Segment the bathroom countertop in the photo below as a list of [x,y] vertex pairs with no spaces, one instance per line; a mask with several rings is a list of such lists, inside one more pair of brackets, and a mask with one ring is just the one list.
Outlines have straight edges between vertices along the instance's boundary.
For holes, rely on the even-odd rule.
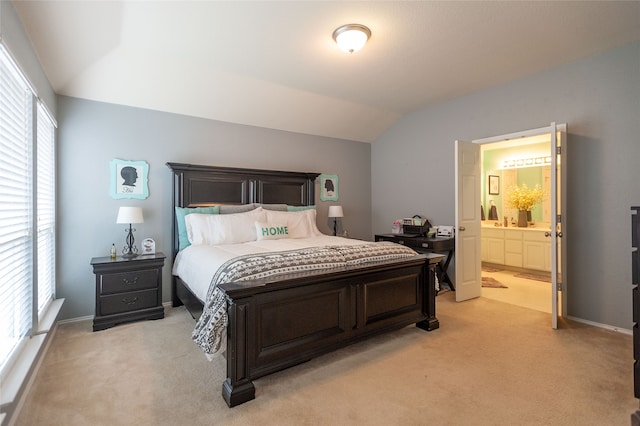
[[515,230],[524,231],[550,231],[550,226],[546,223],[537,223],[533,225],[529,225],[528,227],[519,227],[516,225],[510,225],[506,227],[503,226],[502,222],[494,221],[484,221],[480,224],[482,228],[493,229]]

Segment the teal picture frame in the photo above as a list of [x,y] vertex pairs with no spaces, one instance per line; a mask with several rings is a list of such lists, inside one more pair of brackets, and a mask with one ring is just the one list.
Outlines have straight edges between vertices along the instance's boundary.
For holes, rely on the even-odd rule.
[[338,176],[336,175],[322,174],[320,177],[320,201],[338,201],[339,197],[338,182]]
[[129,161],[117,159],[113,159],[110,163],[110,194],[113,199],[145,199],[149,196],[148,183],[149,164],[145,161]]

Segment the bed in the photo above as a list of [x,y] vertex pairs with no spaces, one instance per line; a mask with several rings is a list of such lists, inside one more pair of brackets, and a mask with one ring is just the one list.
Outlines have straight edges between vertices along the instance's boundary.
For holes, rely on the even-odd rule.
[[[415,254],[408,257],[308,271],[294,271],[285,275],[222,283],[218,285],[225,297],[227,317],[225,351],[227,376],[222,385],[222,395],[228,406],[233,407],[255,398],[255,379],[309,360],[365,338],[413,324],[430,332],[440,327],[435,312],[435,298],[434,269],[442,255]],[[176,210],[212,206],[286,205],[294,209],[314,205],[317,173],[309,173],[233,168],[177,163],[166,163],[173,173],[173,259],[179,254],[180,239]],[[184,305],[196,320],[201,316],[203,307],[202,295],[196,296],[181,276],[172,275],[172,303],[174,307]]]

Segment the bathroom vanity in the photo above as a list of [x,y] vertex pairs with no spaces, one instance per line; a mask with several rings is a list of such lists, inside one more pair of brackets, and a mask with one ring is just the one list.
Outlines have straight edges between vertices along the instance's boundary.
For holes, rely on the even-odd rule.
[[547,272],[551,272],[551,238],[544,235],[551,230],[547,227],[510,227],[496,226],[493,222],[482,224],[481,233],[481,262],[510,267],[517,269],[526,269]]

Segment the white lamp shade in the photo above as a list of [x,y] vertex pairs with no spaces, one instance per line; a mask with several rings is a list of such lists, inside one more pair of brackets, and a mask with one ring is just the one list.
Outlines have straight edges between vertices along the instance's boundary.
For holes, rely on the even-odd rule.
[[119,209],[116,223],[121,224],[126,224],[143,223],[143,217],[142,208],[138,207],[120,207]]
[[329,207],[328,216],[329,217],[335,218],[344,217],[342,206],[336,205]]

